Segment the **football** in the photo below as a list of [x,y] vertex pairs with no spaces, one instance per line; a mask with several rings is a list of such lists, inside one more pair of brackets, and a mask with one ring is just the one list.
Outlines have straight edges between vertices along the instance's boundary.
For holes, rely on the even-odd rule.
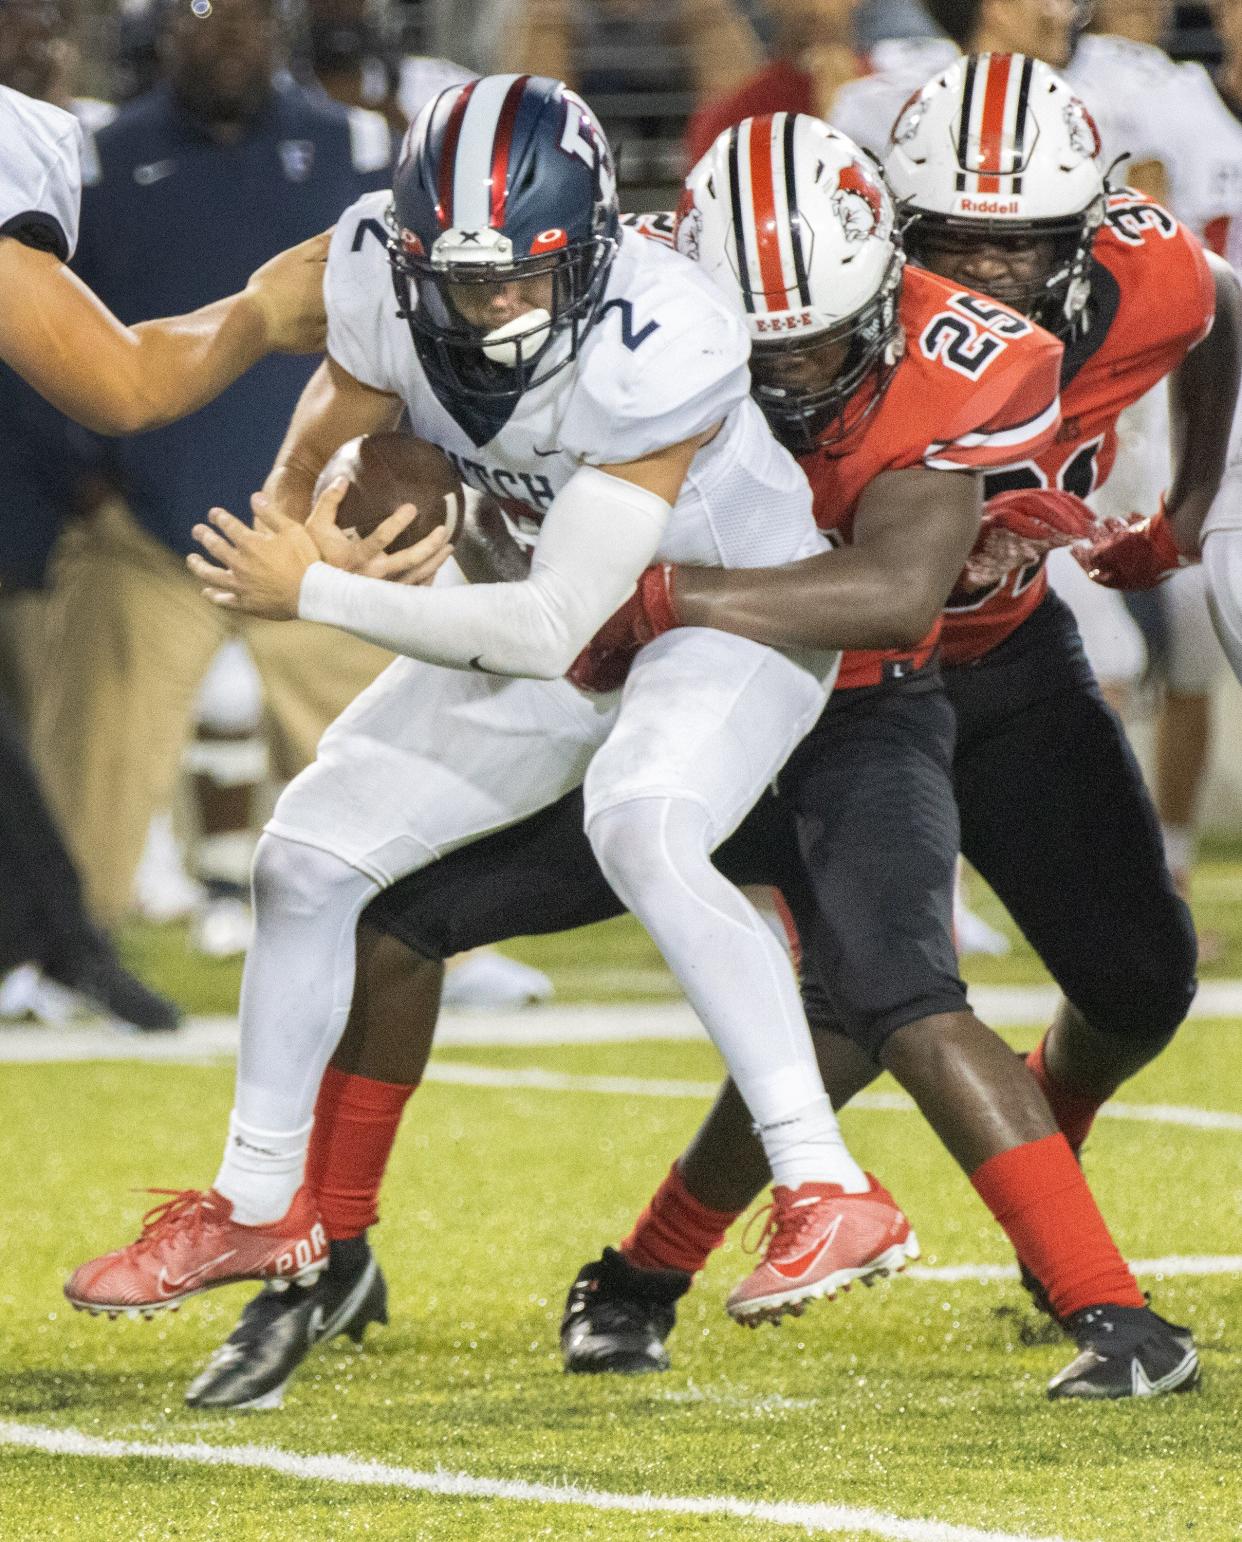
[[512,535],[500,505],[489,495],[468,492],[466,509],[455,544],[453,556],[462,573],[470,583],[512,582],[526,578],[530,572],[531,550]]
[[364,538],[401,505],[412,502],[419,511],[410,525],[390,543],[389,550],[403,550],[441,526],[447,526],[451,541],[458,536],[466,509],[462,482],[451,462],[437,447],[407,433],[391,432],[358,437],[342,445],[322,468],[313,493],[316,500],[333,480],[343,475],[350,484],[337,514],[338,527]]

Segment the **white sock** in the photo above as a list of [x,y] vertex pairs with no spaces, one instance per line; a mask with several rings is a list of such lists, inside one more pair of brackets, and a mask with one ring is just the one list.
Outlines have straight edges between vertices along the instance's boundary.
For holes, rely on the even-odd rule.
[[868,1179],[847,1148],[829,1099],[825,1094],[781,1120],[755,1128],[769,1161],[774,1183],[795,1189],[805,1182],[836,1183],[848,1193],[865,1192],[869,1186]]
[[272,1132],[246,1124],[234,1110],[230,1117],[229,1135],[223,1160],[214,1184],[215,1189],[233,1203],[233,1218],[242,1225],[261,1225],[279,1220],[286,1214],[303,1178],[305,1159],[313,1121],[292,1132]]

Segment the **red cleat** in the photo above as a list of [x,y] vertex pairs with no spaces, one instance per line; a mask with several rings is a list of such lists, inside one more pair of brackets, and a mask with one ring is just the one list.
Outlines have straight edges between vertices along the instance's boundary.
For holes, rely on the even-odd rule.
[[232,1203],[216,1191],[148,1190],[171,1197],[145,1214],[142,1234],[135,1243],[82,1264],[67,1281],[63,1291],[73,1307],[116,1317],[121,1311],[132,1317],[178,1306],[186,1298],[214,1287],[248,1279],[287,1279],[309,1284],[326,1266],[328,1254],[326,1235],[307,1187],[299,1190],[281,1221],[250,1227],[232,1221]]
[[769,1241],[763,1263],[728,1296],[727,1311],[736,1321],[753,1327],[764,1321],[778,1322],[785,1313],[801,1314],[804,1302],[824,1295],[830,1299],[857,1279],[868,1284],[876,1278],[899,1272],[920,1255],[917,1240],[904,1214],[874,1177],[869,1174],[869,1191],[849,1195],[839,1185],[807,1182],[794,1189],[776,1186],[770,1206],[756,1214],[767,1218],[760,1244]]

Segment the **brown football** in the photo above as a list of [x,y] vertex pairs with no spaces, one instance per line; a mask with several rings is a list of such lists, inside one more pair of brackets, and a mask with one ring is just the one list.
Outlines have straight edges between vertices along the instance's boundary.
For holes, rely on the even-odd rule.
[[526,578],[530,573],[531,551],[514,538],[497,501],[486,493],[468,500],[465,514],[456,541],[453,556],[459,568],[470,583],[512,582]]
[[389,550],[402,550],[446,524],[452,541],[459,533],[466,505],[461,480],[448,458],[435,446],[406,433],[388,432],[355,438],[340,447],[322,469],[313,492],[316,499],[333,480],[344,475],[350,484],[337,515],[338,526],[364,538],[401,505],[412,502],[419,512],[409,526],[390,543]]

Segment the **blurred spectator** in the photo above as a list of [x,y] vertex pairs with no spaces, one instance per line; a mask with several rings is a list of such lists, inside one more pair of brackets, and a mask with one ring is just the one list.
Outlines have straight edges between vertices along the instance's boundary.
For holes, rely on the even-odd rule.
[[383,113],[396,131],[401,133],[423,104],[445,87],[470,77],[472,72],[448,60],[407,53],[403,46],[403,28],[395,0],[307,0],[305,30],[299,51],[301,68],[343,105],[367,107]]
[[[106,467],[129,508],[111,504],[68,534],[58,555],[49,644],[58,662],[37,707],[34,739],[50,798],[82,867],[92,908],[108,924],[124,913],[151,815],[169,805],[196,691],[220,643],[234,630],[242,635],[263,679],[279,773],[291,776],[312,757],[321,730],[384,665],[382,653],[301,624],[291,628],[230,618],[204,602],[183,564],[192,526],[217,501],[242,513],[270,467],[311,363],[283,357],[266,361],[191,420],[109,447]],[[348,202],[388,182],[391,146],[387,124],[374,113],[345,109],[285,75],[277,0],[214,0],[208,15],[196,16],[187,4],[166,0],[157,9],[162,84],[132,103],[95,139],[93,171],[84,198],[79,270],[126,320],[184,311],[238,285],[263,258],[330,225]]]
[[861,50],[866,54],[885,40],[929,37],[938,35],[940,30],[931,17],[921,0],[863,0],[855,19],[855,38]]
[[1096,0],[1091,12],[1091,30],[1097,33],[1114,35],[1159,48],[1165,49],[1175,19],[1176,7],[1173,0]]
[[[841,88],[872,69],[890,69],[900,65],[901,42],[886,43],[873,40],[867,56],[859,51],[860,18],[866,9],[858,0],[769,0],[768,9],[777,22],[774,55],[770,62],[731,91],[703,101],[686,129],[685,159],[692,166],[705,153],[720,132],[747,116],[778,111],[805,112],[833,121]],[[920,5],[917,13],[898,17],[892,10],[878,12],[872,23],[887,14],[895,25],[918,27],[915,32],[901,34],[926,39],[912,50],[925,79],[937,66],[929,62],[922,72],[923,58],[952,57],[955,51],[945,40],[931,40],[936,29]]]
[[[82,999],[135,1026],[151,1030],[176,1027],[178,1009],[149,991],[123,968],[111,946],[86,915],[78,877],[48,811],[23,746],[20,723],[32,703],[43,653],[41,587],[51,544],[72,503],[72,480],[64,420],[11,372],[0,367],[0,472],[6,492],[0,523],[0,1015],[67,1016]],[[14,0],[5,7],[5,26],[0,32],[0,83],[67,107],[73,56],[68,40],[69,8],[55,3]]]
[[680,180],[682,169],[678,141],[683,123],[698,103],[732,91],[762,64],[762,48],[747,14],[747,0],[486,0],[479,8],[471,61],[488,70],[527,72],[562,78],[582,93],[602,118],[613,145],[622,187],[642,182],[667,183]]
[[[1161,687],[1156,715],[1153,791],[1163,830],[1168,861],[1181,893],[1189,899],[1201,798],[1210,760],[1214,691],[1226,663],[1210,622],[1203,567],[1195,564],[1152,591],[1125,596],[1147,646],[1147,682]],[[1224,61],[1216,82],[1198,65],[1173,66],[1161,52],[1164,69],[1144,96],[1144,110],[1162,140],[1160,195],[1174,213],[1236,268],[1242,268],[1242,245],[1231,231],[1242,211],[1242,137],[1236,91],[1242,69],[1242,2],[1219,0],[1211,8],[1224,49]],[[1144,474],[1141,481],[1103,511],[1110,513],[1153,512],[1170,479],[1168,409],[1163,387],[1133,407],[1120,426],[1133,445],[1133,458]],[[1099,0],[1092,25],[1155,54],[1170,32],[1176,7],[1162,0]],[[1209,960],[1221,949],[1219,936],[1200,934],[1201,956]],[[1221,501],[1237,496],[1227,481]]]

